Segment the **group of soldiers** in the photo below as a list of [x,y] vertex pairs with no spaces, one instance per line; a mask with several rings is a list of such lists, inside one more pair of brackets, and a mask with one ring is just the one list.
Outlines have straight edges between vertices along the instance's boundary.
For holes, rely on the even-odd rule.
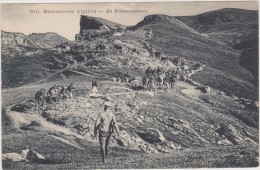
[[43,88],[37,91],[35,95],[35,109],[37,112],[37,109],[39,114],[40,110],[43,110],[43,106],[45,102],[50,104],[54,102],[58,102],[60,99],[73,98],[72,92],[74,88],[74,84],[72,83],[71,82],[67,88],[63,87],[65,86],[59,85],[55,85],[48,90],[46,94],[46,90]]
[[144,90],[154,91],[157,89],[162,89],[166,92],[167,92],[169,88],[174,88],[174,84],[175,84],[177,80],[181,80],[185,79],[184,73],[182,73],[180,69],[172,69],[166,70],[162,68],[158,67],[157,69],[152,69],[149,67],[148,67],[145,72],[145,74],[143,77],[143,86]]

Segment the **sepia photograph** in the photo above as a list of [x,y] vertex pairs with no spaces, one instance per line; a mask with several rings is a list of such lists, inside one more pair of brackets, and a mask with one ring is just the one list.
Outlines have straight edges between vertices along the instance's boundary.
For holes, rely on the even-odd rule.
[[55,3],[1,3],[1,118],[2,170],[40,169],[45,170],[68,169],[149,169],[218,168],[259,168],[259,7],[258,1],[179,1],[157,2],[101,2]]

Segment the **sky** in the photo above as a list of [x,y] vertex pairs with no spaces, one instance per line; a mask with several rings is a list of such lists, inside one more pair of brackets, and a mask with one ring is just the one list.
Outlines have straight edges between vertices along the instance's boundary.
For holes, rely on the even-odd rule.
[[[79,25],[80,21],[80,15],[87,15],[101,18],[128,26],[129,25],[134,25],[143,19],[145,16],[153,14],[163,14],[173,16],[183,16],[196,15],[205,12],[225,8],[236,8],[254,10],[258,10],[258,5],[257,1],[244,1],[240,2],[236,1],[230,2],[218,2],[214,1],[210,2],[201,2],[191,1],[189,2],[176,2],[132,3],[88,3],[46,4],[1,4],[1,29],[10,32],[20,32],[25,34],[36,33],[55,32],[70,40],[74,40],[75,34],[79,33],[80,27]],[[131,14],[127,13],[106,13],[107,9],[114,11],[115,9],[126,10],[147,10],[147,13],[137,13]],[[44,10],[73,10],[75,13],[44,13]],[[80,11],[85,11],[88,10],[87,14]],[[92,12],[96,9],[96,13]],[[38,9],[39,13],[36,13]]]

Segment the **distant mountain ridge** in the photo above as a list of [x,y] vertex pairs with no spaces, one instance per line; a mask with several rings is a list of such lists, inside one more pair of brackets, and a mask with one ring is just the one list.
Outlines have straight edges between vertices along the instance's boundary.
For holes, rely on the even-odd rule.
[[134,26],[130,27],[130,29],[134,30],[146,25],[160,23],[160,22],[163,23],[171,23],[183,29],[186,29],[192,32],[197,33],[197,31],[196,31],[192,28],[188,26],[187,25],[176,18],[172,16],[165,15],[159,14],[155,15],[149,15],[147,16],[141,21]]
[[65,42],[68,42],[69,40],[63,37],[56,33],[33,33],[28,36],[22,33],[16,33],[4,31],[2,29],[1,34],[1,44],[2,42],[1,50],[2,54],[5,54],[11,56],[24,52],[26,52],[28,48],[53,48],[58,45]]

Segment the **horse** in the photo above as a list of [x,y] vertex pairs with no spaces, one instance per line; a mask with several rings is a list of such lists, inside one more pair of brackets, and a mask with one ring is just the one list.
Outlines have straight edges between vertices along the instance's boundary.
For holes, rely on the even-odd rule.
[[38,114],[41,112],[39,111],[44,109],[43,108],[45,100],[45,96],[46,90],[44,89],[40,89],[40,90],[36,92],[34,99],[35,99],[35,111],[38,111]]
[[156,88],[154,78],[149,78],[147,88],[149,87],[149,91],[154,91],[155,93]]
[[168,76],[166,76],[163,81],[163,86],[164,92],[167,92],[170,87],[170,80]]
[[163,63],[168,63],[169,59],[170,58],[161,56],[160,58],[160,62]]
[[53,101],[55,102],[59,101],[60,95],[60,88],[57,86],[53,86],[55,87],[52,87],[48,90],[47,95],[47,96],[49,100],[50,105]]
[[177,80],[175,79],[177,79],[175,75],[171,75],[169,78],[170,87],[173,88],[174,88],[174,84],[175,84]]
[[64,86],[60,85],[56,87],[60,90],[59,94],[59,98],[64,99],[66,98],[66,90]]
[[157,82],[158,88],[159,90],[161,86],[162,88],[164,79],[165,76],[162,74],[157,77]]

